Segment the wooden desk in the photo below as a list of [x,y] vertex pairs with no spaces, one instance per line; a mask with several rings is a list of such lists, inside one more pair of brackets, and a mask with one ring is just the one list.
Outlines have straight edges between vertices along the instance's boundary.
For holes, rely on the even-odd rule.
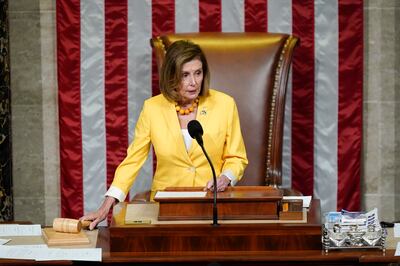
[[[400,263],[400,257],[394,257],[396,239],[392,241],[385,253],[379,250],[332,250],[326,253],[320,248],[310,249],[268,250],[248,251],[238,250],[232,251],[220,250],[212,251],[199,249],[199,251],[124,251],[112,251],[110,236],[110,228],[102,227],[98,231],[97,247],[102,248],[103,252],[103,257],[102,262],[84,262],[62,261],[37,262],[26,260],[8,260],[0,259],[0,265],[109,265],[191,265],[193,266],[208,265],[212,262],[219,263],[214,265],[247,265],[251,266],[270,265],[374,265],[388,265],[391,263]],[[319,214],[313,213],[311,208],[307,218],[311,221],[319,218]],[[320,203],[317,201],[313,201],[311,205]],[[277,229],[280,226],[274,225]]]
[[[246,244],[251,246],[244,246],[239,242],[236,250],[226,248],[226,243],[221,243],[220,249],[216,250],[209,249],[212,244],[208,246],[200,245],[196,251],[190,250],[182,250],[183,244],[179,236],[175,239],[178,241],[176,251],[167,247],[162,248],[163,238],[159,237],[159,246],[154,248],[152,244],[145,244],[147,250],[144,250],[144,246],[135,246],[134,251],[128,251],[121,245],[125,244],[130,245],[137,245],[141,242],[124,242],[122,238],[118,239],[122,242],[116,244],[111,239],[111,232],[110,228],[100,230],[98,242],[98,246],[103,248],[103,263],[136,263],[152,265],[186,265],[190,263],[192,265],[208,265],[212,262],[216,262],[220,265],[361,265],[365,264],[370,265],[387,265],[393,262],[400,262],[400,258],[394,257],[394,250],[387,250],[385,254],[379,250],[334,250],[326,253],[321,249],[321,245],[316,246],[312,244],[306,248],[296,248],[296,245],[304,247],[304,244],[300,238],[296,238],[296,231],[290,231],[290,227],[296,228],[303,231],[307,226],[313,228],[321,223],[319,209],[319,200],[313,200],[311,204],[310,210],[307,215],[308,223],[303,225],[283,224],[270,224],[270,229],[275,230],[277,237],[283,232],[291,232],[293,238],[298,240],[290,243],[280,243],[286,247],[279,246],[269,246],[262,241],[257,243],[258,244],[264,245],[265,250],[259,250],[256,244],[251,242]],[[247,224],[244,230],[251,234],[256,230],[258,224]],[[158,225],[154,225],[156,228],[156,232],[162,236],[168,233],[165,227]],[[138,235],[138,238],[147,239],[149,231],[143,229],[142,236]],[[314,241],[313,237],[316,230],[311,230],[310,241]],[[217,232],[212,232],[209,226],[210,234],[214,234]],[[152,227],[152,225],[146,225],[145,227]],[[265,232],[260,232],[261,237]],[[198,227],[203,230],[202,226]],[[272,239],[272,242],[277,240]]]
[[103,264],[109,264],[152,265],[192,265],[210,265],[211,262],[216,262],[216,265],[244,265],[248,266],[273,265],[317,265],[321,266],[326,265],[368,265],[372,266],[387,265],[391,263],[400,263],[400,257],[395,257],[393,249],[386,250],[385,254],[379,250],[334,250],[327,253],[319,249],[315,250],[287,250],[253,251],[222,251],[174,252],[110,252],[110,230],[107,228],[100,228],[99,237],[97,246],[103,248]]
[[110,228],[110,252],[124,252],[128,251],[143,252],[188,252],[241,251],[245,252],[250,251],[283,250],[300,250],[321,249],[321,233],[320,210],[319,201],[313,201],[310,211],[307,214],[307,221],[300,223],[292,223],[267,220],[261,223],[257,221],[250,220],[242,222],[237,221],[227,224],[222,223],[218,226],[212,226],[212,222],[188,221],[183,224],[172,221],[165,224],[149,224],[127,225],[125,223],[126,204],[121,203],[114,208],[113,218]]

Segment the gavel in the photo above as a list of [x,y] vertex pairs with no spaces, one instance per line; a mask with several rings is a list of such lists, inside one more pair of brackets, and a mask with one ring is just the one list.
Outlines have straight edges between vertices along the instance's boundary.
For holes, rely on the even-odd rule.
[[53,221],[53,230],[57,232],[70,233],[79,233],[83,227],[85,229],[89,227],[91,221],[83,221],[75,219],[63,218],[55,218]]

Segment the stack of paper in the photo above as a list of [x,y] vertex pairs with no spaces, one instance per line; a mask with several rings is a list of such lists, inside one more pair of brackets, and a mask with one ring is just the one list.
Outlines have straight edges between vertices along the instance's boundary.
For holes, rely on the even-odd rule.
[[26,245],[12,245],[11,237],[33,237],[42,236],[42,231],[41,226],[37,224],[31,225],[9,224],[0,224],[0,237],[5,237],[0,239],[0,258],[11,259],[22,259],[42,261],[55,260],[64,260],[87,261],[101,261],[102,257],[102,252],[101,248],[76,248],[72,249],[58,248],[49,248],[46,244]]

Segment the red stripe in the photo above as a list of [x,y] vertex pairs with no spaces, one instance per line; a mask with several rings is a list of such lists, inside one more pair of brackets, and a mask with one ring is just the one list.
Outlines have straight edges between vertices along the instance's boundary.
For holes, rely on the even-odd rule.
[[57,22],[57,56],[58,80],[60,143],[60,171],[61,205],[61,217],[78,218],[83,215],[82,153],[81,124],[81,109],[80,80],[80,0],[60,0],[56,2]]
[[293,34],[300,37],[300,46],[296,48],[294,55],[293,62],[292,122],[292,187],[300,191],[305,195],[313,195],[314,173],[313,165],[314,125],[314,0],[293,0],[292,4],[293,24]]
[[268,19],[267,12],[267,0],[245,0],[245,31],[248,32],[267,32],[268,27],[267,23]]
[[199,3],[199,31],[202,32],[221,32],[222,28],[221,17],[221,0],[200,0]]
[[128,21],[127,17],[128,13],[127,4],[127,0],[106,0],[105,4],[105,95],[106,145],[107,149],[106,153],[107,159],[107,188],[113,180],[115,170],[119,163],[123,160],[126,155],[126,150],[128,146],[128,127],[127,123],[128,119],[127,100],[127,29]]
[[338,140],[338,181],[337,210],[344,209],[355,211],[360,210],[360,169],[362,138],[362,109],[363,67],[363,0],[339,0],[339,85]]

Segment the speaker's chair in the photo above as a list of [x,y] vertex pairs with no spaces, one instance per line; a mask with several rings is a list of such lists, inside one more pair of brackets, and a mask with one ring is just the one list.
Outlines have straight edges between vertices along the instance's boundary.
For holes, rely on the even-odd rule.
[[166,48],[172,43],[178,40],[190,40],[199,45],[205,53],[210,67],[211,79],[210,87],[225,92],[233,97],[237,103],[243,136],[247,152],[249,164],[245,171],[244,176],[238,185],[269,185],[277,187],[282,184],[282,144],[286,90],[288,77],[293,51],[298,39],[290,35],[284,34],[256,33],[192,33],[188,34],[170,34],[156,37],[151,39],[151,44],[154,50],[158,67],[160,68],[164,59]]

